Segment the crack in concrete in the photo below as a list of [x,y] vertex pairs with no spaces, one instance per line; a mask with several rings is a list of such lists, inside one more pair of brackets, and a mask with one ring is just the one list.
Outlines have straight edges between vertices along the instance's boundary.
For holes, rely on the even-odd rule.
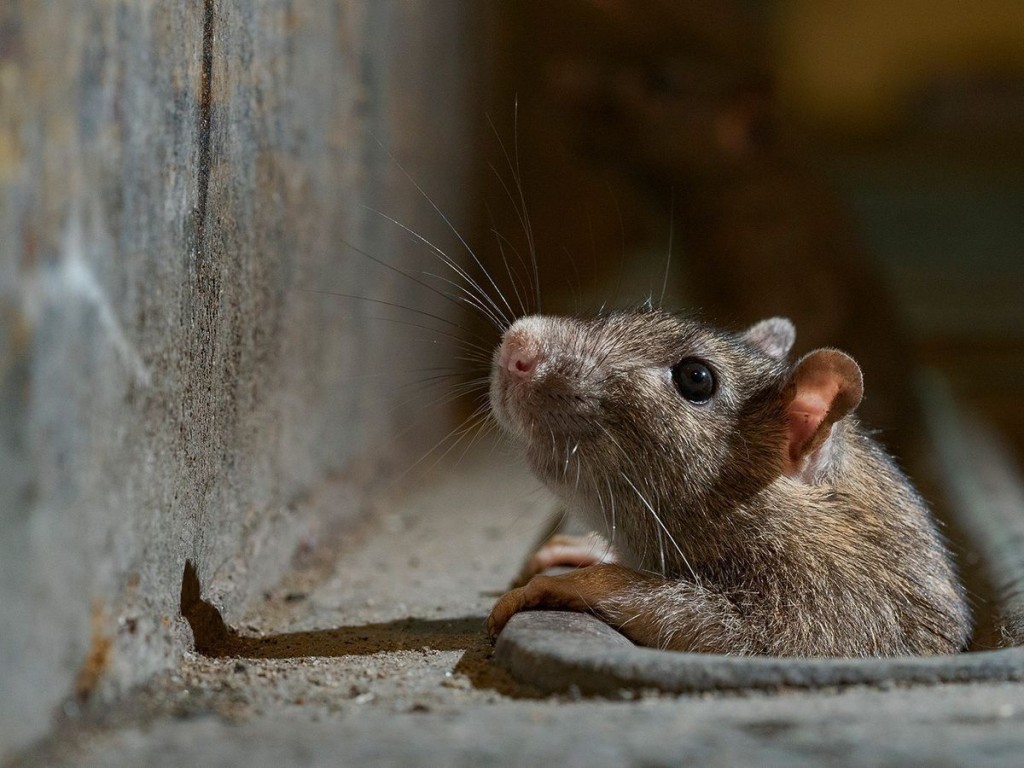
[[206,245],[205,240],[211,165],[212,90],[213,50],[215,10],[214,0],[204,0],[202,57],[197,119],[198,167],[197,190],[197,203],[195,211],[195,262],[197,281],[201,289],[206,263]]

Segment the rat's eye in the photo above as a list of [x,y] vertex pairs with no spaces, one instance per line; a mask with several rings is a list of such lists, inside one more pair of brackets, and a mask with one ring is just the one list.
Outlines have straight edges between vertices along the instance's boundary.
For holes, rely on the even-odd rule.
[[705,403],[710,400],[715,391],[716,381],[711,369],[706,363],[689,357],[671,368],[673,382],[680,393],[686,400],[698,404]]

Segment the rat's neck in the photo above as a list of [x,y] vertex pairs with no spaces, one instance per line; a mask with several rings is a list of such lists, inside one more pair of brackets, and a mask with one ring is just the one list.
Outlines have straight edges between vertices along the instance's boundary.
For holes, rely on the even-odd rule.
[[603,535],[609,542],[623,564],[642,571],[698,580],[711,576],[722,562],[747,558],[746,545],[756,539],[756,519],[749,509],[742,507],[723,514],[721,508],[711,511],[706,503],[703,507],[675,506],[668,508],[640,495],[635,488],[627,485],[608,489],[605,493],[589,495],[577,491],[560,493],[567,512],[578,521]]

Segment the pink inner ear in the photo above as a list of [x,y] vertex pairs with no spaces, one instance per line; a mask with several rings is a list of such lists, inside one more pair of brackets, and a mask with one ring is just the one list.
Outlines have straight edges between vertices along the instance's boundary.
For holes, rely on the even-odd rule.
[[784,471],[789,475],[800,471],[800,461],[817,449],[828,436],[832,424],[844,417],[858,405],[863,393],[863,382],[859,367],[849,356],[836,350],[823,349],[808,354],[798,364],[791,383],[793,395],[787,407],[788,447]]
[[789,457],[792,462],[798,461],[803,454],[804,448],[821,424],[829,408],[829,402],[816,393],[804,393],[796,397],[789,406],[787,413],[789,432]]
[[789,460],[795,463],[812,447],[810,443],[821,426],[842,386],[842,382],[829,372],[808,375],[799,383],[797,392],[787,410],[789,433]]

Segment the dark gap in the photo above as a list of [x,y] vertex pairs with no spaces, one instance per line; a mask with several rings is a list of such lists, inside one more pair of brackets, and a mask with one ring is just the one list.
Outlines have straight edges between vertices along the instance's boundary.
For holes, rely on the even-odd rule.
[[179,609],[181,614],[188,622],[193,632],[195,650],[203,655],[221,656],[220,650],[229,646],[237,636],[237,632],[226,625],[217,608],[202,599],[199,578],[191,560],[186,560],[181,588]]

